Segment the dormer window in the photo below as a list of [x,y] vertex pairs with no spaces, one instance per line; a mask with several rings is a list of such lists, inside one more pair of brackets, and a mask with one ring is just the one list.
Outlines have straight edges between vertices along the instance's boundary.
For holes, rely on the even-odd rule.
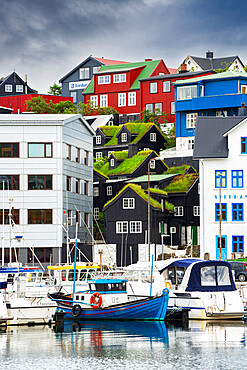
[[110,166],[113,167],[115,162],[113,157],[110,161]]
[[150,141],[152,142],[156,142],[156,133],[150,133]]
[[102,136],[98,135],[96,137],[96,143],[97,145],[101,144],[101,137]]
[[150,169],[155,169],[155,160],[154,159],[150,161]]
[[113,82],[116,83],[121,83],[126,82],[126,75],[125,73],[123,74],[115,74],[113,77]]
[[105,75],[103,76],[98,76],[98,84],[110,84],[110,75]]
[[122,133],[121,136],[121,141],[123,142],[127,142],[127,133]]

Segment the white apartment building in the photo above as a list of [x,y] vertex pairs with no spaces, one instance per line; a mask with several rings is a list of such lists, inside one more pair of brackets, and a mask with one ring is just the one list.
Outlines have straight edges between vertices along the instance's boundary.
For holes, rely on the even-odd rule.
[[[211,117],[199,117],[195,137],[194,159],[200,159],[200,235],[201,257],[203,257],[205,253],[209,253],[211,259],[219,259],[221,254],[221,259],[238,258],[247,255],[247,117],[232,117],[221,118]],[[221,236],[221,249],[220,246],[220,234]]]
[[[17,257],[20,262],[25,263],[35,262],[30,248],[34,248],[35,253],[43,264],[65,262],[67,251],[66,245],[67,235],[65,230],[67,226],[67,217],[69,217],[69,238],[75,238],[75,225],[78,220],[78,237],[83,245],[91,242],[92,221],[93,195],[92,191],[93,177],[93,130],[80,114],[26,114],[18,115],[0,114],[0,235],[2,239],[0,257],[3,263],[2,253],[4,250],[4,262],[15,261]],[[12,222],[8,222],[11,217]]]

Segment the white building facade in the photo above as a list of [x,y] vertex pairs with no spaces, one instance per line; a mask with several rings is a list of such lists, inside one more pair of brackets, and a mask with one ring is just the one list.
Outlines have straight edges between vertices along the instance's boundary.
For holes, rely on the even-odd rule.
[[22,115],[0,115],[0,205],[0,226],[2,241],[0,254],[2,262],[13,262],[17,259],[23,263],[36,262],[30,249],[34,248],[34,252],[43,264],[65,262],[67,251],[66,244],[67,236],[63,226],[67,227],[67,217],[69,217],[69,238],[75,238],[75,224],[78,220],[78,237],[84,245],[90,242],[90,233],[92,229],[92,221],[91,210],[93,206],[92,186],[93,180],[93,138],[94,132],[81,115],[60,115],[24,114]]

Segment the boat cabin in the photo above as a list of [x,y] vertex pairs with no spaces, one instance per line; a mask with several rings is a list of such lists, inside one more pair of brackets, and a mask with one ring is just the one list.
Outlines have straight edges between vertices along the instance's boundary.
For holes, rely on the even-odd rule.
[[[73,283],[74,279],[74,264],[68,264],[70,265],[52,266],[48,266],[49,275],[54,279],[54,284],[57,285],[70,285]],[[80,263],[76,264],[76,269],[75,280],[77,284],[83,284],[89,280],[89,279],[93,279],[96,277],[97,271],[101,268],[98,266],[94,266],[83,264],[78,264]]]

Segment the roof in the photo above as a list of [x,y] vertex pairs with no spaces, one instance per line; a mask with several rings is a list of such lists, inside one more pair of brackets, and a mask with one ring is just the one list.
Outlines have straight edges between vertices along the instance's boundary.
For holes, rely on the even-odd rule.
[[104,57],[98,58],[100,57],[93,57],[94,59],[98,61],[104,65],[108,65],[123,64],[130,63],[125,61],[120,61],[116,60],[106,59]]
[[227,72],[217,73],[213,74],[204,76],[198,77],[191,79],[182,80],[178,80],[173,84],[175,85],[188,84],[195,83],[201,81],[215,80],[222,79],[227,79],[231,78],[235,79],[238,78],[242,78],[247,79],[247,73],[243,72],[237,72],[225,71]]
[[[14,71],[15,72],[13,72],[5,77],[4,76],[1,80],[0,78],[0,85],[3,84],[8,81],[8,80],[12,75],[16,75],[23,85],[25,85],[26,84],[22,78]],[[34,93],[37,91],[29,87],[29,85],[26,86]]]
[[113,119],[113,116],[111,115],[97,115],[95,116],[83,116],[85,120],[89,123],[92,128],[96,131],[97,128],[103,126],[105,126],[109,121]]
[[198,174],[187,174],[183,175],[179,175],[173,178],[173,179],[165,189],[164,189],[168,194],[173,193],[187,193],[193,185],[198,178]]
[[103,177],[107,179],[108,179],[108,176],[107,176],[102,172],[94,167],[93,170],[94,172]]
[[[114,73],[118,72],[120,73],[131,69],[140,67],[144,67],[143,69],[135,80],[130,88],[130,90],[135,90],[140,88],[140,79],[143,79],[149,77],[157,66],[161,61],[162,60],[156,60],[154,61],[148,61],[131,63],[125,64],[121,64],[110,66],[102,66],[99,72],[102,73]],[[83,94],[93,94],[94,92],[94,77],[87,87],[84,91]]]
[[[172,178],[178,174],[174,174],[166,175],[168,174],[152,175],[152,173],[149,177],[150,177],[149,181],[152,182],[157,182],[168,179]],[[142,175],[144,176],[140,176],[134,179],[128,180],[127,182],[137,183],[148,182],[148,176],[149,175]]]
[[223,136],[225,133],[237,125],[247,117],[242,117],[238,116],[236,117],[198,117],[196,126],[194,148],[193,159],[208,158],[228,158],[228,147],[227,138]]
[[207,73],[212,73],[212,71],[210,70],[206,71],[200,71],[192,72],[186,71],[183,73],[179,73],[159,75],[146,78],[145,78],[140,81],[158,80],[171,79],[175,79],[179,78],[183,79],[183,77],[188,76],[188,78],[190,77],[197,76],[201,76],[206,74]]
[[206,58],[200,57],[190,56],[203,70],[214,69],[223,69],[231,65],[236,58],[238,58],[238,56],[233,56],[217,58]]
[[176,166],[168,168],[167,172],[165,173],[170,174],[184,174],[191,168],[192,168],[196,171],[192,166],[188,165],[182,165],[180,166]]

